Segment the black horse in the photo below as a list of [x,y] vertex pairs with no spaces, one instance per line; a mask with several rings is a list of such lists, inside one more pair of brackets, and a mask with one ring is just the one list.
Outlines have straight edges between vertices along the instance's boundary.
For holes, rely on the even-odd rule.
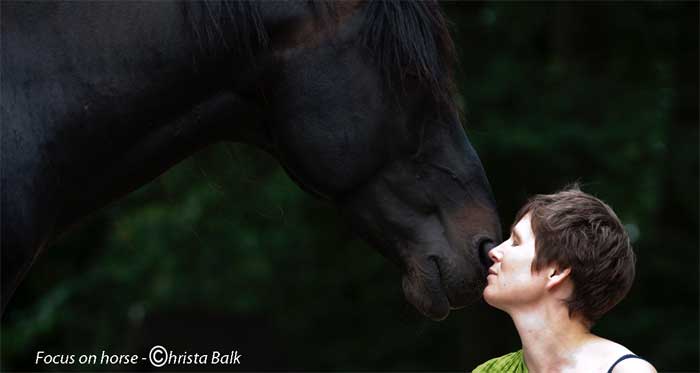
[[483,251],[500,239],[500,228],[491,191],[481,163],[463,131],[452,97],[453,46],[442,14],[436,2],[125,2],[2,2],[2,309],[40,251],[85,216],[146,183],[202,147],[222,140],[256,144],[274,156],[302,189],[333,202],[363,237],[402,268],[404,295],[421,312],[434,319],[444,319],[452,308],[462,307],[480,295],[484,279]]

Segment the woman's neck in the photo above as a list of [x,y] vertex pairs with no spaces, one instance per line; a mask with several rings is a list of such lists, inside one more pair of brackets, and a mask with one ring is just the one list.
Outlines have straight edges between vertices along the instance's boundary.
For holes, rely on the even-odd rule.
[[561,303],[544,305],[530,306],[508,312],[513,320],[520,337],[522,343],[525,362],[531,372],[542,372],[561,371],[565,367],[574,365],[574,357],[579,349],[588,342],[596,338],[580,320],[570,318],[567,307]]

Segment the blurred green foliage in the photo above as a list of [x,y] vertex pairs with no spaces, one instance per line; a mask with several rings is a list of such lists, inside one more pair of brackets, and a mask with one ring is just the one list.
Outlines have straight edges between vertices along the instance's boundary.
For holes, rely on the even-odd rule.
[[[519,341],[507,315],[480,304],[455,312],[440,324],[425,319],[403,300],[398,272],[375,251],[354,237],[330,205],[305,195],[264,152],[241,144],[218,144],[191,157],[121,201],[97,213],[40,256],[2,319],[2,370],[46,370],[33,364],[37,349],[53,353],[143,353],[155,343],[190,351],[237,350],[244,354],[242,369],[385,370],[466,370],[487,359],[517,349]],[[638,258],[638,278],[630,295],[597,325],[594,332],[623,344],[653,362],[660,371],[698,371],[698,3],[542,3],[472,2],[442,4],[451,21],[460,57],[459,85],[466,130],[485,165],[506,227],[521,204],[532,194],[554,191],[575,180],[613,206],[632,233]],[[116,370],[116,366],[95,366],[82,368]]]

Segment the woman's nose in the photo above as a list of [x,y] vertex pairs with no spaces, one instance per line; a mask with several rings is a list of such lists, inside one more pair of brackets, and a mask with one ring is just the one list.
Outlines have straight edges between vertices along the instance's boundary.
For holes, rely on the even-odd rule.
[[488,253],[489,258],[495,263],[495,262],[499,262],[502,258],[502,253],[500,249],[500,245],[490,250]]

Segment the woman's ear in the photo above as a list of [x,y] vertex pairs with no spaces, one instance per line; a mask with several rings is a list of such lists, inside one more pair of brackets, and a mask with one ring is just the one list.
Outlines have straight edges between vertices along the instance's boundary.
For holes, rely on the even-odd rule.
[[568,278],[571,272],[571,268],[569,267],[564,269],[557,267],[551,267],[547,269],[548,273],[546,288],[549,290],[562,283]]

